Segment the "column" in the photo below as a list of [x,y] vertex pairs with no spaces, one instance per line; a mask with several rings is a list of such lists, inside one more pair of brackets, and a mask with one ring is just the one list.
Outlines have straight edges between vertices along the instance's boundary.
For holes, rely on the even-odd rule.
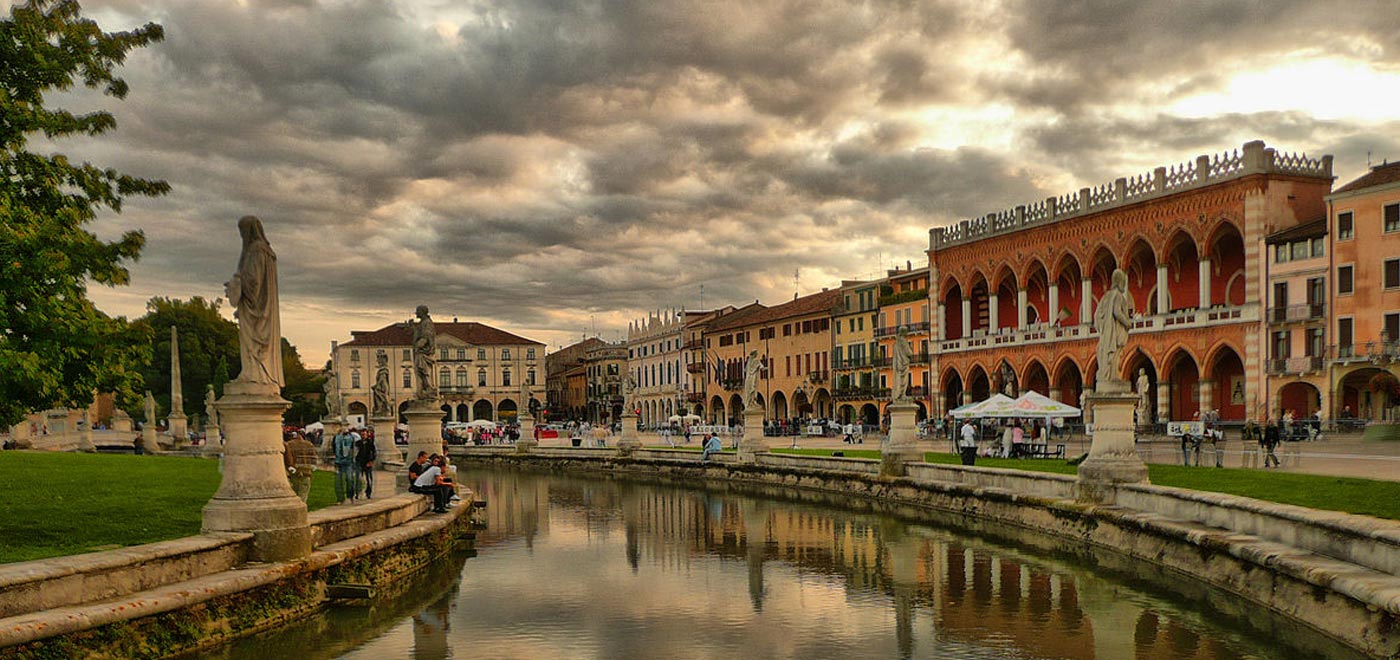
[[1159,264],[1157,267],[1157,276],[1156,297],[1158,313],[1163,314],[1170,311],[1170,307],[1168,277],[1168,270],[1166,264]]
[[1081,279],[1081,300],[1080,323],[1086,325],[1092,323],[1093,306],[1092,289],[1092,279]]
[[962,337],[966,338],[971,335],[971,325],[972,321],[971,316],[971,301],[969,297],[962,300]]
[[1058,286],[1058,282],[1053,282],[1049,285],[1048,294],[1048,311],[1049,317],[1046,321],[1052,324],[1058,324],[1060,311]]
[[935,337],[937,341],[942,341],[946,339],[947,334],[945,326],[946,322],[946,308],[943,302],[936,303],[935,313],[936,315],[935,322],[937,326]]
[[1214,384],[1212,380],[1202,379],[1199,382],[1199,410],[1203,411],[1212,409],[1214,406]]
[[1204,258],[1199,261],[1199,300],[1198,307],[1204,309],[1212,306],[1211,297],[1212,284],[1211,281],[1211,272],[1212,274],[1211,262],[1208,258]]
[[999,327],[999,294],[993,293],[988,297],[989,305],[989,315],[988,330],[989,334],[997,331]]
[[1157,399],[1156,404],[1158,421],[1170,421],[1171,413],[1170,405],[1171,399],[1171,387],[1169,383],[1160,379],[1157,384]]
[[1028,325],[1027,310],[1028,297],[1025,288],[1017,288],[1017,327],[1022,330]]

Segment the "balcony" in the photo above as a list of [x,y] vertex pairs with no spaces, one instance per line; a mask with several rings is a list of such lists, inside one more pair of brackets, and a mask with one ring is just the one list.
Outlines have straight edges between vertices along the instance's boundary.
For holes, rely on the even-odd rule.
[[1266,318],[1269,324],[1281,324],[1323,321],[1326,316],[1326,305],[1321,303],[1308,303],[1296,305],[1271,307],[1266,309]]
[[1374,364],[1387,364],[1393,362],[1400,362],[1400,341],[1372,341],[1361,344],[1341,345],[1334,345],[1329,348],[1329,356],[1332,361],[1340,363],[1347,363],[1368,361]]
[[473,386],[453,385],[439,385],[439,392],[443,394],[454,394],[466,396],[470,396],[474,394],[475,389]]
[[702,392],[693,392],[686,394],[685,399],[688,403],[705,403],[705,394]]
[[682,345],[681,350],[693,350],[703,348],[704,341],[702,337],[697,337],[686,342]]
[[816,383],[823,383],[827,381],[830,373],[826,370],[814,370],[807,373],[809,382]]
[[[972,336],[938,342],[940,352],[946,353],[986,349],[986,348],[1043,344],[1067,341],[1097,339],[1098,333],[1090,324],[1063,326],[1047,324],[1038,324],[1025,328],[1003,328],[993,332],[983,330],[975,331]],[[1164,314],[1134,317],[1130,333],[1137,334],[1200,328],[1259,321],[1259,308],[1254,306],[1218,306],[1213,308],[1180,310]]]
[[846,400],[860,400],[867,399],[874,400],[887,399],[889,396],[889,388],[864,387],[854,387],[836,388],[832,398],[839,401]]
[[685,368],[687,373],[696,374],[701,374],[705,372],[706,365],[701,362],[693,362],[687,364]]
[[1319,372],[1323,369],[1324,359],[1320,356],[1304,356],[1300,357],[1272,359],[1267,361],[1266,368],[1269,375],[1302,375]]
[[847,370],[852,369],[867,368],[872,366],[870,360],[862,357],[858,359],[838,360],[834,362],[834,369],[839,370]]
[[742,378],[725,378],[720,380],[720,386],[726,390],[742,390],[744,382]]
[[897,335],[899,330],[903,329],[910,335],[927,334],[931,327],[929,322],[916,323],[885,327],[878,327],[874,329],[874,336],[878,338]]

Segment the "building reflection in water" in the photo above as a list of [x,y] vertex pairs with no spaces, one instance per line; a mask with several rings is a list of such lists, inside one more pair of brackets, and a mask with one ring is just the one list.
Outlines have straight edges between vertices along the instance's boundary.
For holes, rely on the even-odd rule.
[[[1257,640],[1225,630],[1202,614],[1103,578],[1090,567],[1032,555],[953,531],[843,510],[700,491],[606,480],[463,470],[460,478],[487,500],[488,529],[478,535],[479,557],[465,569],[462,611],[449,616],[450,598],[441,600],[415,618],[415,658],[447,658],[448,618],[470,623],[464,637],[487,643],[500,658],[550,653],[553,639],[538,632],[512,635],[509,631],[542,626],[568,636],[567,657],[712,657],[716,651],[749,649],[754,657],[830,657],[835,649],[866,657],[997,657],[1005,655],[1073,659],[1182,658],[1202,660],[1262,657]],[[520,545],[537,559],[526,567],[507,560]],[[734,602],[746,577],[748,607]],[[539,562],[543,546],[551,546],[550,564]],[[657,644],[680,643],[690,650],[658,648]],[[521,572],[513,582],[495,573]],[[514,590],[510,596],[492,596],[504,588]],[[472,599],[493,599],[489,607]]]

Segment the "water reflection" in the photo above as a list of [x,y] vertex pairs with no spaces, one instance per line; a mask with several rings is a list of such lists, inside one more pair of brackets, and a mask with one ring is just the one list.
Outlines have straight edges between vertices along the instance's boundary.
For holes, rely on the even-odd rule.
[[[1049,558],[945,528],[903,522],[891,517],[719,492],[596,479],[462,470],[458,475],[486,500],[489,529],[478,534],[478,555],[445,581],[440,574],[405,599],[413,602],[394,625],[366,625],[352,635],[354,650],[313,653],[311,657],[382,658],[646,658],[912,658],[1221,659],[1294,657],[1281,643],[1235,631],[1205,607],[1104,577],[1101,570],[1074,561]],[[266,649],[304,649],[309,636],[292,630],[246,645]],[[1307,644],[1333,658],[1343,650],[1312,638]],[[346,631],[319,623],[315,629],[333,636]]]

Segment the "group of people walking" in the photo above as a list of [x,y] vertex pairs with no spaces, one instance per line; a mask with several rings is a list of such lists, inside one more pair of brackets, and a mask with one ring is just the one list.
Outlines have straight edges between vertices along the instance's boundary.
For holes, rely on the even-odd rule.
[[372,439],[361,435],[353,429],[344,429],[332,439],[332,445],[336,475],[334,486],[336,502],[353,501],[362,497],[371,498],[374,484],[374,469],[377,458],[376,448]]

